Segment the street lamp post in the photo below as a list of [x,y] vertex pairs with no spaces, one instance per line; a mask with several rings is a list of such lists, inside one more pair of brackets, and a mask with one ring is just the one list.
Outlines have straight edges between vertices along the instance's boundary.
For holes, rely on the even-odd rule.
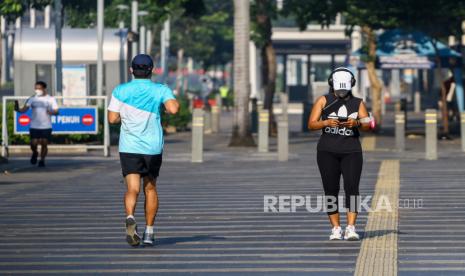
[[149,55],[151,54],[152,44],[152,38],[153,40],[152,32],[149,28],[147,31],[146,40],[146,50]]
[[125,31],[124,33],[125,25],[123,17],[123,12],[129,9],[128,5],[121,4],[116,6],[119,11],[119,26],[120,46],[119,58],[120,57],[119,63],[120,83],[124,83],[126,80],[126,69],[125,58],[124,47],[125,41],[124,37]]
[[0,84],[2,85],[6,83],[7,81],[7,68],[8,70],[7,63],[7,24],[6,20],[4,16],[0,16],[0,26],[1,38],[0,36],[1,42],[1,56],[2,60],[1,69]]
[[168,64],[170,36],[170,20],[168,19],[166,20],[165,20],[163,29],[161,33],[161,55],[162,77],[163,81],[165,81],[168,75]]
[[35,8],[32,7],[32,4],[30,7],[30,28],[35,28],[36,26],[36,12]]
[[143,17],[148,15],[149,13],[146,11],[140,11],[139,10],[138,15],[140,17],[141,25],[139,31],[139,52],[142,54],[146,54],[146,29],[145,25],[143,21]]
[[[131,11],[131,30],[133,33],[137,33],[138,29],[138,2],[137,0],[133,0],[132,2]],[[138,54],[138,45],[137,41],[133,41],[132,44],[132,52],[131,50],[132,56],[131,58]]]
[[44,28],[49,29],[50,27],[51,10],[51,5],[47,5],[44,10]]
[[[104,23],[103,18],[104,20],[104,0],[98,0],[97,3],[97,41],[98,45],[97,52],[97,89],[96,93],[98,97],[103,95],[103,41]],[[101,101],[100,100],[99,105],[101,105]]]
[[56,53],[56,63],[55,67],[56,71],[56,95],[61,96],[62,92],[62,51],[61,47],[62,41],[62,0],[55,0],[55,6],[54,4],[55,14],[55,31]]

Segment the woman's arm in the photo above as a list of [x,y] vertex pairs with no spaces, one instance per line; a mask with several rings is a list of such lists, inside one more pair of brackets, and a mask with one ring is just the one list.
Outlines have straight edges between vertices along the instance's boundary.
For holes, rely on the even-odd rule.
[[365,105],[363,101],[360,104],[358,113],[359,121],[359,129],[365,131],[370,130],[370,121],[368,112]]
[[324,121],[320,120],[322,111],[326,103],[326,98],[322,95],[315,103],[312,109],[311,114],[308,121],[308,128],[311,130],[318,130],[328,126],[335,127],[339,124],[338,120],[333,119],[329,119],[325,120]]

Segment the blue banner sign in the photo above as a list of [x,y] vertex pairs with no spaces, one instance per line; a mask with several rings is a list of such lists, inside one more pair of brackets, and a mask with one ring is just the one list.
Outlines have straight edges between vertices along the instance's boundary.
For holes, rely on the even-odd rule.
[[[98,134],[98,116],[97,107],[59,107],[59,115],[54,115],[51,117],[52,125],[52,134]],[[22,113],[15,112],[14,121],[14,134],[28,134],[32,116],[32,112],[30,108],[26,113]]]

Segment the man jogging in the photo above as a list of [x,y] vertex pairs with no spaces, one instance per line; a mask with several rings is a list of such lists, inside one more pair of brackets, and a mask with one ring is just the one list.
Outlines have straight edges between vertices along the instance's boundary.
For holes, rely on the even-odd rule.
[[51,139],[52,129],[51,116],[58,114],[58,106],[55,98],[47,94],[47,86],[45,82],[39,81],[35,83],[35,95],[28,99],[23,107],[19,109],[19,105],[17,101],[15,103],[15,110],[21,113],[25,112],[30,108],[32,109],[32,113],[30,125],[30,144],[32,152],[32,156],[30,160],[31,164],[35,165],[37,163],[38,155],[37,148],[39,144],[41,145],[40,160],[38,166],[43,168],[45,165],[45,160],[48,150],[48,143]]
[[111,124],[121,123],[121,127],[119,143],[120,160],[123,174],[127,187],[127,191],[124,198],[126,213],[126,241],[133,246],[139,245],[140,241],[134,216],[135,209],[142,178],[145,197],[145,209],[146,227],[143,240],[143,244],[153,245],[154,241],[153,225],[158,208],[158,198],[156,188],[156,182],[162,162],[163,142],[163,131],[160,120],[160,109],[163,105],[168,113],[173,114],[178,113],[179,105],[170,89],[165,85],[152,82],[151,78],[153,67],[153,61],[149,55],[140,54],[134,57],[130,70],[134,77],[132,81],[118,86],[114,89],[108,109],[108,119]]

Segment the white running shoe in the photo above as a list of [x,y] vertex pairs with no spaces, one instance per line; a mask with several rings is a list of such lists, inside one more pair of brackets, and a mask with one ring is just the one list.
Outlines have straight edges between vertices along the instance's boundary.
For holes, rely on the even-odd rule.
[[354,241],[358,241],[360,239],[358,234],[356,232],[354,225],[348,225],[345,230],[344,238],[345,240]]
[[333,227],[332,230],[331,234],[329,238],[329,240],[342,240],[342,230],[340,226],[336,226],[338,227]]

